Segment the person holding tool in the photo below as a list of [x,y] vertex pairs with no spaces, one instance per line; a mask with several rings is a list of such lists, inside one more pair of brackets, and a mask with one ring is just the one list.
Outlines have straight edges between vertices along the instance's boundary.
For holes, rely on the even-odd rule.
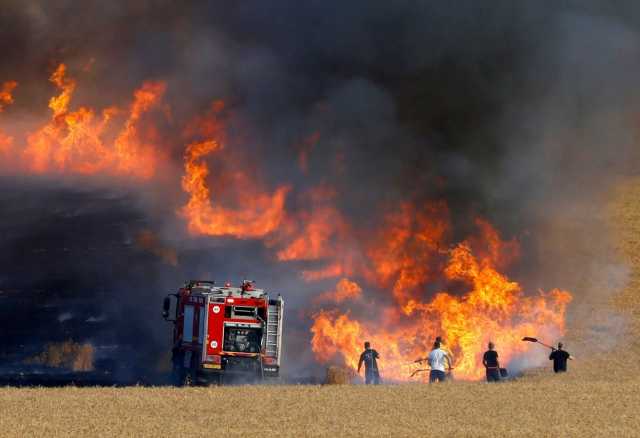
[[488,342],[488,350],[484,353],[483,358],[483,364],[486,370],[486,378],[487,382],[499,382],[501,379],[500,372],[500,368],[498,358],[498,353],[494,350],[495,346],[492,342]]
[[554,362],[553,368],[555,373],[563,372],[567,372],[567,360],[572,360],[575,358],[567,352],[563,350],[563,345],[560,341],[558,344],[558,349],[552,346],[544,343],[533,337],[523,337],[522,341],[538,343],[552,350],[552,352],[549,357],[549,360],[553,360]]
[[573,357],[567,352],[563,350],[563,345],[560,341],[556,349],[552,347],[552,351],[549,357],[549,360],[553,360],[553,369],[555,373],[566,372],[567,370],[567,360],[573,360]]
[[433,383],[438,381],[443,383],[446,379],[445,366],[445,361],[447,364],[447,370],[452,370],[452,363],[448,353],[441,348],[440,342],[436,341],[433,346],[433,350],[429,354],[427,358],[428,363],[431,369],[428,382]]

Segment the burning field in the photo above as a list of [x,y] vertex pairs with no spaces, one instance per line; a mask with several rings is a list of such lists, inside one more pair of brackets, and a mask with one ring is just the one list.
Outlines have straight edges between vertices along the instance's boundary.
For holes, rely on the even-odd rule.
[[[516,237],[506,242],[489,222],[480,217],[466,219],[469,235],[457,240],[448,203],[442,199],[386,201],[375,208],[376,216],[360,228],[339,207],[338,189],[326,181],[302,190],[288,183],[270,189],[254,176],[255,169],[244,169],[229,143],[236,119],[219,99],[205,112],[179,127],[185,142],[183,172],[179,183],[188,200],[173,213],[193,238],[203,236],[262,241],[268,257],[288,266],[302,262],[303,269],[292,268],[302,287],[312,290],[335,281],[335,287],[314,297],[306,314],[311,320],[311,348],[318,363],[340,362],[355,370],[363,339],[371,340],[385,359],[381,370],[388,380],[406,380],[417,365],[411,363],[428,352],[436,336],[443,336],[453,353],[456,378],[476,380],[482,378],[481,358],[484,346],[491,340],[500,345],[503,362],[533,365],[521,336],[535,334],[554,340],[564,335],[566,306],[571,302],[571,293],[558,289],[528,293],[503,273],[522,255]],[[147,81],[134,91],[127,109],[114,106],[98,109],[72,105],[78,82],[69,76],[66,64],[59,64],[49,78],[59,93],[49,98],[50,119],[14,136],[4,134],[3,166],[9,174],[46,175],[49,179],[73,174],[86,178],[121,178],[128,184],[171,183],[160,169],[171,165],[156,123],[144,115],[150,112],[165,120],[172,108],[161,100],[167,89],[167,83]],[[136,242],[172,266],[178,263],[177,255],[162,249],[151,231],[141,231]],[[3,86],[3,103],[13,103],[17,81],[8,81]],[[301,198],[301,208],[287,209],[287,199]],[[308,148],[298,160],[308,164]],[[304,145],[320,140],[316,135]]]
[[183,4],[167,0],[135,4],[88,2],[79,14],[73,2],[8,1],[0,19],[0,179],[0,375],[91,373],[114,383],[165,384],[169,365],[170,335],[160,316],[161,299],[189,279],[253,280],[269,291],[282,293],[287,303],[284,371],[289,382],[314,382],[335,368],[354,374],[364,341],[370,341],[379,355],[384,382],[421,382],[423,374],[411,378],[439,335],[453,355],[456,381],[475,381],[483,379],[482,354],[491,340],[513,377],[547,363],[544,353],[521,338],[532,335],[549,343],[568,338],[577,357],[611,351],[632,323],[614,310],[593,311],[623,290],[629,279],[629,262],[619,259],[604,206],[620,180],[637,174],[640,52],[634,6],[627,11],[577,5],[515,6],[507,2],[490,8],[471,1],[457,7],[359,2],[342,5],[250,2],[238,7],[219,2]]
[[[608,303],[592,302],[599,312],[613,311],[628,315],[630,324],[622,339],[625,345],[610,352],[617,360],[615,367],[611,367],[611,356],[604,354],[580,357],[573,361],[567,375],[554,375],[548,369],[529,372],[524,377],[499,384],[481,384],[473,382],[458,382],[434,385],[386,385],[370,387],[362,385],[265,385],[199,388],[143,387],[115,388],[5,388],[0,391],[0,426],[4,436],[44,435],[53,436],[109,436],[120,435],[153,436],[170,434],[208,436],[211,430],[224,430],[231,435],[252,433],[259,429],[266,433],[287,436],[432,436],[445,434],[463,436],[635,436],[639,426],[637,414],[640,364],[638,281],[640,271],[638,239],[633,238],[640,229],[640,181],[636,178],[618,186],[611,196],[606,212],[610,228],[619,239],[617,256],[629,262],[631,282]],[[192,406],[228,406],[231,399],[235,406],[251,406],[251,413],[239,421],[236,414],[224,409],[203,409],[195,415]],[[78,350],[74,345],[51,345],[44,357],[55,358]],[[577,332],[573,324],[571,347],[590,340],[587,333]]]
[[[568,292],[556,289],[533,296],[525,296],[518,283],[511,281],[497,270],[496,265],[509,263],[510,252],[517,253],[517,243],[503,243],[488,223],[476,221],[481,233],[474,248],[469,240],[459,243],[444,252],[440,249],[450,246],[443,242],[441,233],[446,233],[447,222],[432,224],[425,216],[414,233],[406,232],[414,228],[413,224],[402,223],[413,215],[400,213],[397,217],[401,223],[390,227],[388,243],[372,251],[372,259],[381,258],[372,275],[380,282],[374,287],[391,289],[392,305],[381,305],[374,301],[369,301],[368,317],[362,321],[338,310],[321,310],[314,315],[312,347],[318,358],[331,358],[338,354],[344,356],[347,366],[356,369],[363,338],[372,341],[384,359],[381,370],[387,379],[406,380],[410,372],[416,369],[415,359],[424,356],[437,336],[443,336],[453,354],[456,379],[480,379],[485,374],[481,364],[484,348],[490,340],[501,346],[501,356],[504,363],[512,363],[529,348],[521,341],[523,333],[541,333],[548,338],[558,338],[564,334],[565,308],[572,298]],[[339,303],[348,298],[364,301],[372,300],[364,295],[358,285],[343,278],[337,285],[335,293],[327,297]],[[460,297],[444,291],[437,291],[429,301],[425,300],[423,291],[431,280],[443,284],[460,281],[464,291]],[[371,317],[381,306],[385,309],[379,316]],[[359,291],[356,295],[344,290]],[[438,215],[437,211],[430,210],[431,215]]]
[[[0,12],[0,381],[15,386],[127,386],[123,388],[6,388],[0,391],[0,435],[197,435],[222,428],[236,434],[330,435],[581,436],[637,434],[639,341],[639,229],[640,10],[635,3],[481,2],[280,2],[72,1],[6,0]],[[163,298],[191,279],[239,283],[246,279],[286,300],[281,384],[186,389],[170,387],[171,331],[161,315]],[[453,382],[427,386],[422,362],[439,336],[453,355]],[[359,386],[358,361],[366,340],[378,351],[382,387]],[[546,348],[521,340],[531,336],[550,344],[563,341],[573,356],[567,375],[551,375]],[[492,341],[512,380],[485,386],[482,354]],[[291,385],[326,381],[342,385]],[[232,408],[243,407],[241,422]]]

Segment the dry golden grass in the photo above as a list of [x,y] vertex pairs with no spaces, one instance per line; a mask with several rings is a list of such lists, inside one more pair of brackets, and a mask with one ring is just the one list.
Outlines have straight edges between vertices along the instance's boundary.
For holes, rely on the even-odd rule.
[[47,344],[44,351],[38,355],[25,361],[28,364],[38,364],[58,368],[63,368],[75,371],[93,371],[94,349],[92,345],[87,343],[83,344],[76,343],[70,340],[60,343],[51,343]]
[[640,379],[617,385],[604,379],[596,381],[566,381],[555,376],[540,382],[517,381],[502,384],[462,383],[366,387],[350,385],[194,388],[128,388],[6,389],[0,392],[0,428],[3,436],[196,436],[265,434],[274,436],[510,436],[639,436],[640,418],[637,414]]
[[[629,316],[632,324],[632,331],[640,335],[640,177],[625,182],[619,185],[614,195],[612,206],[612,219],[616,236],[617,250],[631,269],[629,281],[626,289],[616,297],[614,302],[617,309],[621,312]],[[634,340],[634,348],[640,352],[640,341]]]
[[[640,179],[626,182],[616,190],[611,207],[612,229],[617,237],[617,250],[631,268],[628,286],[609,302],[596,304],[616,310],[628,319],[627,337],[621,340],[613,355],[604,353],[572,362],[568,374],[556,376],[547,369],[534,371],[517,380],[499,384],[453,382],[435,385],[407,385],[368,387],[361,385],[219,387],[186,389],[174,388],[116,388],[0,389],[0,436],[196,436],[261,434],[291,436],[551,436],[640,436],[640,312]],[[574,330],[573,336],[578,342],[581,331]]]
[[354,380],[356,376],[353,370],[343,367],[333,366],[329,366],[326,371],[325,384],[349,384]]

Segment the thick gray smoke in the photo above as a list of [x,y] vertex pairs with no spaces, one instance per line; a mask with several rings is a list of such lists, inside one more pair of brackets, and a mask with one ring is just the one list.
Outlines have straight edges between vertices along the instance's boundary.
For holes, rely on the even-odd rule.
[[[52,91],[47,78],[57,63],[64,62],[77,70],[91,62],[90,81],[78,91],[77,102],[103,106],[125,100],[144,79],[166,79],[171,116],[163,130],[168,155],[175,161],[175,173],[158,187],[119,186],[65,179],[6,178],[1,183],[2,226],[0,288],[4,294],[21,295],[26,315],[40,302],[75,314],[62,299],[83,310],[75,320],[47,314],[1,319],[6,352],[26,344],[51,340],[105,338],[99,342],[146,347],[138,357],[127,356],[134,368],[158,359],[168,343],[168,332],[157,314],[161,296],[189,278],[222,275],[232,279],[250,277],[285,294],[291,307],[289,351],[311,363],[305,308],[316,289],[299,283],[296,267],[277,264],[261,242],[189,237],[175,211],[186,200],[178,186],[185,142],[178,129],[215,99],[224,99],[242,125],[233,145],[255,159],[250,164],[270,185],[291,184],[299,192],[327,181],[338,190],[340,208],[355,223],[374,223],[381,205],[401,199],[446,199],[462,236],[476,214],[490,219],[507,237],[521,237],[525,255],[515,275],[530,289],[564,287],[576,293],[576,318],[581,318],[581,303],[603,302],[625,282],[625,270],[615,261],[601,204],[615,178],[634,172],[638,161],[637,130],[640,66],[640,11],[634,2],[618,2],[612,7],[593,2],[456,2],[450,5],[409,1],[293,2],[183,2],[173,1],[101,2],[8,0],[0,11],[0,82],[16,78],[20,83],[14,106],[0,115],[0,128],[12,134],[24,121],[42,118]],[[176,255],[177,266],[157,251],[136,244],[139,235],[149,230]],[[307,174],[299,169],[300,144],[316,131],[320,136],[309,156]],[[108,313],[104,326],[77,323]],[[602,331],[622,330],[618,321]],[[52,304],[41,295],[61,297]]]

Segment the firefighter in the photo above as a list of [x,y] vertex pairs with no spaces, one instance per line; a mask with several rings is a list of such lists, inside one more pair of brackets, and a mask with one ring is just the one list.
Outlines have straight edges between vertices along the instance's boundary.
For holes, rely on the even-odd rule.
[[555,373],[566,372],[567,370],[567,360],[573,360],[573,357],[567,352],[563,350],[563,344],[559,341],[557,349],[551,349],[553,350],[549,357],[549,360],[553,360],[553,369]]
[[486,378],[487,382],[499,382],[501,378],[500,375],[500,367],[498,359],[498,353],[494,350],[495,346],[492,342],[488,342],[488,350],[484,353],[483,358],[483,364],[486,370]]
[[377,362],[379,355],[377,351],[371,348],[370,342],[366,341],[364,344],[365,351],[361,353],[358,365],[358,374],[360,372],[363,362],[365,366],[365,384],[380,384],[380,379],[378,367]]

